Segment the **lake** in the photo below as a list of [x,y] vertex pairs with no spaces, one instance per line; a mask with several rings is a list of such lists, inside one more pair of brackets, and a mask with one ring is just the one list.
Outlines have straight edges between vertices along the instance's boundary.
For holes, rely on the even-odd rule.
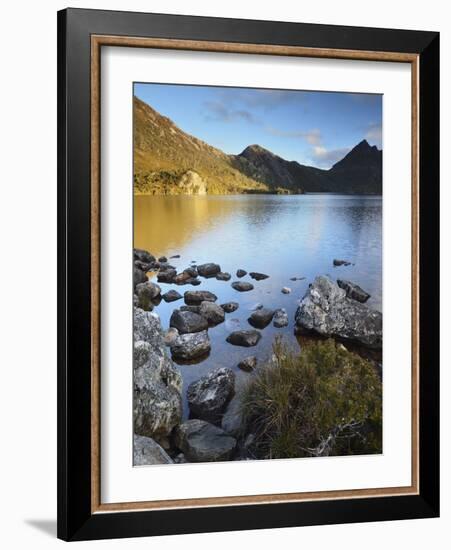
[[[366,304],[381,311],[382,303],[382,197],[323,194],[301,195],[166,196],[134,196],[134,247],[146,249],[157,257],[181,255],[168,261],[180,271],[191,265],[212,262],[220,264],[222,271],[231,273],[232,279],[227,282],[201,278],[201,285],[194,287],[190,285],[182,286],[160,283],[162,294],[173,287],[182,294],[187,290],[210,290],[218,296],[218,304],[234,300],[240,304],[238,311],[226,315],[226,322],[208,330],[212,347],[210,355],[200,363],[180,366],[184,383],[184,395],[188,384],[209,372],[213,368],[223,366],[232,368],[240,380],[250,375],[237,369],[238,362],[249,355],[255,355],[262,361],[270,355],[274,336],[281,335],[295,347],[299,348],[299,342],[294,333],[294,317],[298,302],[303,296],[309,284],[319,274],[329,274],[333,279],[346,278],[358,284],[372,296]],[[234,330],[250,328],[247,319],[258,302],[271,309],[286,308],[289,318],[289,326],[279,330],[270,325],[261,331],[263,336],[258,345],[252,348],[235,347],[226,342],[227,335]],[[185,302],[181,300],[167,304],[163,301],[154,309],[161,317],[163,328],[168,329],[171,312]],[[255,282],[248,275],[239,280],[234,274],[240,269],[265,273],[270,278]],[[253,282],[254,290],[247,292],[236,292],[230,283],[237,280]],[[333,267],[333,258],[349,260],[354,265]],[[282,294],[282,287],[291,287],[291,294]],[[304,277],[304,280],[290,281],[291,277]],[[188,413],[185,398],[184,415]]]

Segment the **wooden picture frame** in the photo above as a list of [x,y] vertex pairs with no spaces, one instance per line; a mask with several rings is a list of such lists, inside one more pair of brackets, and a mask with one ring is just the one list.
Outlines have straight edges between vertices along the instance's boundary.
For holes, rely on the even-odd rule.
[[[439,355],[438,334],[439,292],[438,288],[439,226],[439,34],[431,32],[348,27],[75,9],[58,12],[58,285],[58,536],[65,540],[77,540],[339,523],[432,517],[439,514]],[[135,503],[102,504],[100,500],[100,162],[100,51],[103,46],[134,47],[358,60],[387,61],[410,63],[412,68],[412,369],[412,482],[410,487],[305,493],[294,493]]]

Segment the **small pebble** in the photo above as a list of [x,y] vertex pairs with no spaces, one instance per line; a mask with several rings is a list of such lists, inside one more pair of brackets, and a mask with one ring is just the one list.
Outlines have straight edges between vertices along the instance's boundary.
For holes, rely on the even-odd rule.
[[287,294],[291,293],[291,288],[287,287],[283,287],[281,290],[282,293]]

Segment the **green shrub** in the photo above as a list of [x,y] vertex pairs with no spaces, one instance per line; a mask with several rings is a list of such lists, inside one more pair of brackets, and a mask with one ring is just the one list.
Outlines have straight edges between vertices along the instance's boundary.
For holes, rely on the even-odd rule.
[[243,392],[242,411],[244,422],[255,437],[252,451],[257,458],[285,458],[358,454],[382,453],[382,384],[374,366],[368,361],[353,353],[331,340],[313,342],[303,347],[302,352],[295,353],[287,348],[281,340],[275,340],[273,361],[259,368],[252,377]]

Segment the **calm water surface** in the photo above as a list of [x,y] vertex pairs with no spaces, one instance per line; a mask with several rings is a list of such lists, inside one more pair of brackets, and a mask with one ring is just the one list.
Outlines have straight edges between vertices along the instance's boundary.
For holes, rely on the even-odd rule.
[[[220,264],[222,270],[231,273],[232,279],[227,282],[201,278],[201,285],[194,287],[190,285],[180,286],[159,283],[163,293],[174,287],[181,295],[187,290],[210,290],[217,295],[219,304],[229,301],[236,301],[241,305],[236,312],[226,315],[226,322],[208,330],[212,347],[210,355],[200,363],[180,366],[185,387],[215,367],[224,366],[232,368],[240,379],[249,375],[240,371],[236,366],[243,357],[256,354],[263,361],[270,353],[274,337],[279,334],[296,347],[300,346],[294,334],[294,315],[299,300],[304,294],[309,284],[317,275],[328,274],[333,278],[342,277],[357,283],[372,296],[367,305],[380,310],[382,302],[382,197],[319,194],[290,196],[266,195],[208,196],[135,196],[134,231],[135,247],[144,248],[156,256],[180,254],[180,258],[168,260],[180,271],[189,266],[193,260],[198,264],[212,262]],[[284,307],[289,315],[289,326],[279,330],[270,325],[262,330],[262,338],[255,348],[234,347],[226,342],[227,335],[233,330],[251,328],[246,320],[257,303],[273,309]],[[262,281],[255,281],[246,275],[240,280],[253,282],[254,290],[242,293],[235,291],[231,286],[238,268],[266,273],[271,277]],[[164,330],[168,328],[171,312],[185,302],[181,300],[167,304],[163,300],[155,309],[160,316]],[[333,258],[345,259],[355,264],[348,267],[332,267]],[[291,294],[281,294],[284,285],[292,289]],[[291,281],[290,277],[306,277],[301,281]]]

